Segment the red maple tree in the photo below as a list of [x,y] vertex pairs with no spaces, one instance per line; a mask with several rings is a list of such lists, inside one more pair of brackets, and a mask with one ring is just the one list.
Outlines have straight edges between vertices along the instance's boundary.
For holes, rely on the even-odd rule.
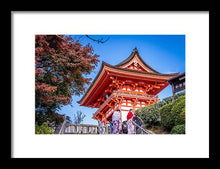
[[36,113],[44,111],[44,113],[53,112],[58,109],[63,105],[69,104],[71,100],[73,94],[78,95],[82,94],[85,89],[85,85],[90,83],[91,79],[86,78],[83,76],[91,73],[91,72],[99,62],[98,55],[94,54],[93,48],[89,45],[83,46],[79,43],[74,41],[71,36],[57,35],[36,35],[35,38],[35,107]]

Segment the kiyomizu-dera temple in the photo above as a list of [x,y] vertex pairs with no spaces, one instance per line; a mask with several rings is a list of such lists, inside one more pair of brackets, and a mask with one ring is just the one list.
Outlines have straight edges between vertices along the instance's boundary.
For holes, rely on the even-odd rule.
[[155,103],[159,101],[157,94],[169,85],[169,83],[167,80],[179,74],[180,73],[168,74],[163,74],[158,72],[145,63],[139,54],[139,53],[136,47],[127,59],[116,65],[111,65],[103,61],[99,72],[91,85],[88,89],[85,94],[82,98],[78,103],[83,106],[94,108],[99,108],[93,115],[93,119],[100,120],[102,124],[105,124],[111,117],[114,111],[118,108],[121,110],[121,115],[122,121],[125,121],[129,109],[136,109],[150,105]]

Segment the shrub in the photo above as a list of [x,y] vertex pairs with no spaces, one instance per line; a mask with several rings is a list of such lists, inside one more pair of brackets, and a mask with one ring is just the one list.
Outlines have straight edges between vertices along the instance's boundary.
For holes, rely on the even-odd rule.
[[157,108],[161,109],[160,108],[166,104],[164,101],[160,101],[154,104]]
[[[165,129],[167,131],[165,132],[170,132],[174,126],[179,125],[185,124],[185,91],[175,95],[175,100],[173,103],[173,98],[172,96],[165,98],[161,101],[155,104],[150,106],[144,107],[135,111],[140,118],[141,116],[141,118],[145,124],[146,127],[149,127],[157,125],[159,122],[161,126],[161,127]],[[160,118],[160,122],[159,120]]]
[[160,122],[163,127],[167,130],[169,131],[173,128],[174,124],[174,121],[172,117],[171,110],[173,106],[173,103],[171,103],[164,105],[160,110],[161,122]]
[[178,125],[185,124],[185,96],[182,96],[180,97],[176,100],[174,101],[173,106],[171,110],[172,118],[174,120],[174,124],[175,126]]
[[35,134],[54,134],[54,133],[48,125],[49,124],[45,122],[40,126],[36,124],[35,127]]
[[174,98],[176,99],[182,96],[185,96],[185,91],[175,94]]
[[185,134],[185,124],[181,124],[183,125],[177,125],[172,128],[171,133],[172,134]]
[[142,109],[145,107],[137,109],[136,108],[135,113],[136,113],[138,117],[142,117],[141,116]]
[[157,124],[158,120],[160,117],[160,112],[156,105],[149,105],[151,106],[144,107],[138,111],[136,111],[137,113],[141,118],[145,124],[146,127],[151,127],[153,125]]
[[170,97],[164,98],[163,101],[165,104],[168,104],[173,102],[173,97],[171,95]]

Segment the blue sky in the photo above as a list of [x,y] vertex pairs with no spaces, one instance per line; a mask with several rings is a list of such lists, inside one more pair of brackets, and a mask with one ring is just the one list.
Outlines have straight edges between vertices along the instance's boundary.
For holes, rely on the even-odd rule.
[[[140,55],[145,62],[150,66],[157,71],[161,73],[181,73],[185,72],[185,35],[90,35],[92,38],[97,39],[103,38],[104,40],[108,38],[110,39],[104,43],[99,43],[95,42],[88,38],[84,35],[71,35],[75,40],[79,40],[80,43],[84,45],[90,43],[94,50],[94,53],[99,55],[99,59],[100,61],[97,66],[88,77],[94,79],[96,76],[101,66],[102,61],[114,65],[118,64],[129,56],[134,48],[137,47]],[[78,110],[83,112],[86,116],[82,124],[97,124],[97,121],[92,119],[92,114],[98,109],[94,109],[81,106],[77,103],[82,97],[83,95],[80,96],[72,96],[73,100],[72,105],[67,105],[62,107],[62,108],[58,113],[62,114],[66,114],[72,118],[73,116]],[[164,98],[172,95],[172,90],[170,85],[158,94],[158,95],[161,100]]]

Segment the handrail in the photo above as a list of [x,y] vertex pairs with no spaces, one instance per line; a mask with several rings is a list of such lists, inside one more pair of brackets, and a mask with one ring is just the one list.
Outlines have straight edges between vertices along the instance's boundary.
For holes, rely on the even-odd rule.
[[[148,134],[154,134],[152,133],[146,129],[143,128],[133,121],[132,121],[134,125],[138,127],[144,132]],[[136,133],[136,127],[135,129],[135,135]]]
[[[63,124],[59,132],[59,134],[109,134],[108,127],[103,127],[103,126],[100,121],[98,121],[98,125],[94,125],[78,124],[69,124],[71,125],[67,126],[67,130],[65,130],[65,122],[63,122]],[[141,129],[141,134],[153,134],[153,133],[144,128],[140,126],[136,123],[133,121],[132,121],[134,125]],[[77,132],[77,128],[72,128],[72,129],[69,127],[73,126],[77,127],[77,125],[79,130]],[[91,127],[91,131],[90,132],[88,127]],[[135,134],[137,134],[136,131],[136,127],[135,128]],[[87,130],[83,130],[85,129],[86,126],[87,128]],[[82,130],[81,128],[82,126]]]
[[66,120],[65,118],[61,128],[59,132],[59,134],[63,134],[65,130],[66,129],[63,129],[65,125],[66,121]]
[[[101,123],[99,119],[98,122],[98,129],[100,134],[106,134],[106,132]],[[102,130],[103,131],[100,131],[100,127]]]

